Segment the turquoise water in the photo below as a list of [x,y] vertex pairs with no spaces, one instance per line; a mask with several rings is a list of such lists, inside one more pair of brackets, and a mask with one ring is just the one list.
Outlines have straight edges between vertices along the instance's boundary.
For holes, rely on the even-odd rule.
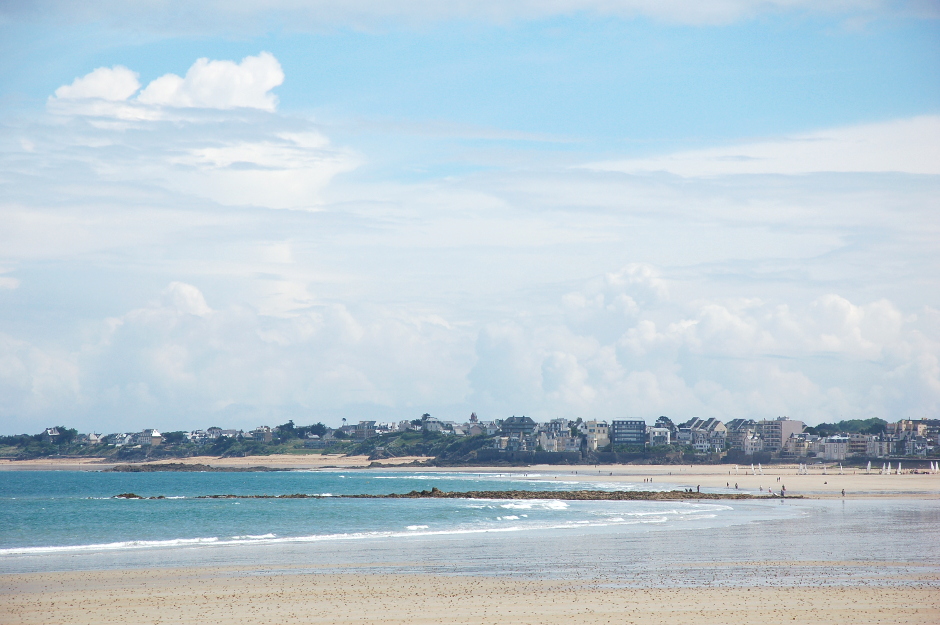
[[[583,488],[587,485],[559,480],[531,480],[521,476],[462,473],[440,474],[313,471],[309,472],[180,473],[0,472],[0,503],[3,509],[3,522],[0,526],[0,555],[73,552],[219,544],[344,540],[382,536],[401,538],[419,535],[494,533],[605,526],[700,526],[743,522],[792,514],[766,505],[769,510],[719,502],[565,502],[553,500],[513,501],[434,499],[403,500],[307,499],[251,499],[229,500],[197,499],[198,495],[227,494],[245,495],[302,493],[327,495],[400,493],[437,487],[443,490],[554,490]],[[158,500],[125,500],[112,497],[123,492],[166,497]],[[602,488],[637,489],[637,485],[601,484]]]
[[[449,490],[673,489],[672,484],[573,483],[562,473],[535,479],[523,475],[394,473],[344,471],[248,473],[111,473],[43,472],[0,472],[0,573],[140,567],[243,566],[253,570],[426,572],[448,574],[586,577],[634,586],[718,584],[903,584],[912,577],[940,579],[940,502],[894,499],[809,501],[730,500],[694,502],[411,499],[392,500],[320,499],[210,500],[195,497],[216,494],[380,494],[437,488]],[[159,500],[115,500],[112,495],[125,492],[168,498]],[[793,562],[767,572],[747,562]],[[712,562],[743,563],[712,568]]]

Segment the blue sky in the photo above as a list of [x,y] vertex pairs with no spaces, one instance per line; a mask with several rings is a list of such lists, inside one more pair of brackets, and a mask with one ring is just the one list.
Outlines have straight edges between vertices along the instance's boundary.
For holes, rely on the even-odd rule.
[[426,4],[421,2],[202,3],[48,2],[6,4],[0,15],[0,322],[0,432],[37,431],[55,420],[85,429],[251,427],[263,423],[412,418],[426,411],[446,419],[526,414],[535,417],[771,417],[784,414],[812,423],[848,417],[936,417],[940,404],[940,303],[937,299],[940,169],[940,14],[934,2],[846,2],[825,11],[808,2],[603,2]]

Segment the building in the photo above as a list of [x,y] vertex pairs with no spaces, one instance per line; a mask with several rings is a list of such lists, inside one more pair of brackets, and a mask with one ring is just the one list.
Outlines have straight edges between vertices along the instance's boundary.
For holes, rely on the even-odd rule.
[[824,461],[841,461],[845,460],[847,453],[849,438],[846,436],[830,436],[817,442],[817,457],[821,457]]
[[748,436],[757,432],[756,422],[753,420],[740,418],[731,420],[725,424],[727,430],[726,441],[732,450],[744,451],[744,441]]
[[144,446],[159,446],[162,442],[162,435],[157,429],[146,429],[137,435],[137,444]]
[[785,442],[780,452],[781,458],[803,458],[816,455],[818,447],[819,436],[805,433],[791,435]]
[[763,452],[764,448],[763,440],[761,435],[755,432],[748,432],[747,436],[743,439],[741,451],[746,455],[752,456],[757,453]]
[[367,439],[376,436],[376,421],[370,421],[360,421],[355,427],[353,434],[354,438],[359,439]]
[[671,445],[671,429],[664,427],[649,427],[647,430],[648,445],[654,446]]
[[683,434],[683,439],[687,436],[689,440],[686,444],[691,444],[697,453],[719,453],[725,450],[727,435],[727,429],[722,422],[714,418],[703,420],[699,418],[694,418],[681,426],[680,430]]
[[602,421],[592,421],[585,422],[586,430],[586,438],[587,448],[592,451],[607,447],[610,443],[609,432],[609,427],[607,423]]
[[764,420],[758,421],[756,425],[757,431],[762,437],[763,441],[763,450],[767,452],[778,454],[783,448],[785,442],[793,434],[798,434],[802,433],[804,426],[803,421],[790,420],[786,417],[778,417],[777,419],[771,420]]
[[42,437],[44,441],[53,443],[53,444],[57,443],[61,435],[57,427],[51,427],[44,430]]
[[264,443],[270,443],[273,439],[273,432],[269,426],[260,426],[249,432],[252,439]]
[[503,421],[501,429],[502,435],[512,437],[514,436],[527,438],[532,436],[536,428],[536,423],[530,418],[525,416],[519,417],[513,416]]
[[610,425],[609,430],[609,437],[613,445],[635,445],[644,446],[646,441],[646,424],[644,420],[613,420]]

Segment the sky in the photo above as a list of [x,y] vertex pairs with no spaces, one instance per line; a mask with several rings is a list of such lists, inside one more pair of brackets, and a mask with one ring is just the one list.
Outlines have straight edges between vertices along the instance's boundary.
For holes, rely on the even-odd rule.
[[813,424],[856,418],[940,418],[940,3],[933,0],[698,0],[421,1],[289,0],[216,2],[11,0],[0,5],[0,434],[34,433],[54,424],[95,432],[253,427],[264,424],[413,419],[426,412],[443,419],[559,418],[774,418],[781,415]]

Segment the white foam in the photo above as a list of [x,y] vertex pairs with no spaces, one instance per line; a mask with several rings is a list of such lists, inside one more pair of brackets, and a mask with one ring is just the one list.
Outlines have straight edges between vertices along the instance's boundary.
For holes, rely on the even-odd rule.
[[430,527],[427,525],[410,525],[405,528],[411,531],[415,531],[423,529],[427,529]]
[[499,507],[506,509],[527,510],[537,509],[550,510],[565,510],[570,506],[567,502],[559,500],[527,500],[523,501],[511,501],[499,504]]
[[269,533],[268,534],[258,535],[252,535],[232,536],[232,540],[251,540],[266,539],[275,538],[277,534]]

